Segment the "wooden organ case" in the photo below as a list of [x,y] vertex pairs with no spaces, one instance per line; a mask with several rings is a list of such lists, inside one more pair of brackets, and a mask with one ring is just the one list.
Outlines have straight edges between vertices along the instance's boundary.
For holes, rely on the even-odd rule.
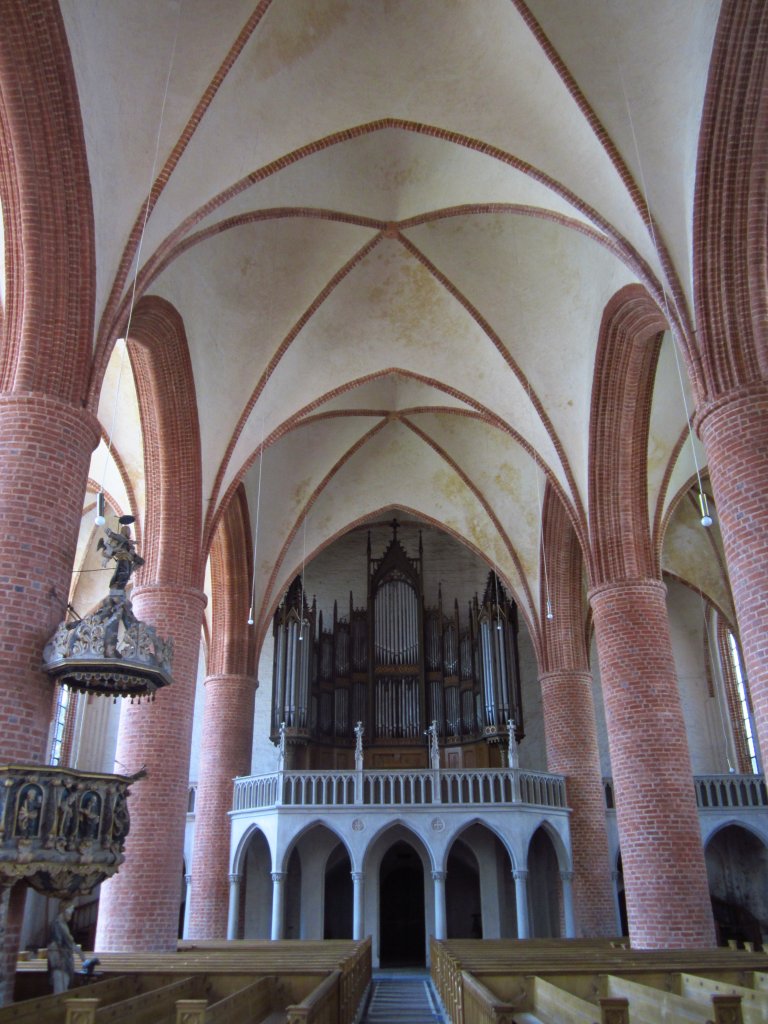
[[510,725],[518,743],[524,736],[517,634],[517,609],[494,572],[489,573],[483,599],[470,601],[467,622],[462,623],[456,599],[450,616],[444,611],[441,587],[436,608],[424,605],[423,548],[420,534],[418,555],[410,556],[397,536],[398,524],[392,521],[393,538],[380,558],[372,557],[370,533],[367,548],[367,604],[357,609],[350,593],[347,616],[340,616],[335,602],[332,623],[326,628],[314,602],[309,607],[299,577],[293,582],[274,617],[274,647],[271,740],[278,744],[284,722],[286,769],[348,769],[354,766],[355,724],[364,723],[365,768],[423,768],[430,764],[426,729],[436,721],[443,767],[497,767],[505,764]]

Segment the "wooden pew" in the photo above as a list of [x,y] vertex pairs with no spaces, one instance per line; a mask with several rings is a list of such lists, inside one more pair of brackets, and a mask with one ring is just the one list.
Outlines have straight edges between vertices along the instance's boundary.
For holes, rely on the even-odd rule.
[[679,977],[680,994],[690,998],[708,1003],[710,995],[738,995],[741,1000],[741,1008],[744,1024],[768,1024],[768,989],[758,990],[729,982],[685,973],[680,973]]
[[287,1024],[337,1024],[341,1019],[339,1014],[340,1006],[340,988],[341,970],[333,972],[308,996],[299,1005],[291,1005],[286,1008],[286,1018]]
[[710,1019],[716,1024],[726,1020],[731,1024],[737,1024],[742,1021],[740,996],[732,996],[705,994],[705,998],[694,999],[668,992],[615,975],[603,975],[601,979],[607,995],[629,999],[633,1013],[652,1022],[673,1021],[677,1024],[706,1024]]
[[101,1004],[106,1005],[138,994],[142,989],[142,980],[136,976],[116,976],[56,995],[50,994],[0,1008],[0,1024],[54,1024],[65,1019],[64,999],[98,998]]

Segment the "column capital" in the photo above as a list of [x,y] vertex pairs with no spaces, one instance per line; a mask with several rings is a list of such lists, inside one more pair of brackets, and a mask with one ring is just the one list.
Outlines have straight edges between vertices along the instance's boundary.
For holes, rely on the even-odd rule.
[[240,883],[242,879],[242,875],[239,873],[230,873],[228,876],[229,883],[232,885]]
[[729,406],[741,405],[748,410],[754,410],[757,401],[761,399],[768,399],[768,381],[761,380],[738,386],[701,403],[694,415],[693,426],[699,437],[704,441],[704,436],[702,432],[706,433],[705,423],[709,417]]
[[444,882],[446,878],[446,871],[432,871],[431,873],[433,881],[438,882]]
[[657,591],[664,600],[667,592],[666,584],[661,580],[650,577],[639,578],[599,582],[589,589],[587,596],[591,607],[594,601],[618,592],[624,594],[635,592],[639,595]]
[[567,883],[572,883],[574,876],[574,872],[571,870],[561,870],[559,873],[562,882]]
[[185,883],[188,887],[191,884],[192,880],[192,874],[185,874],[184,879],[185,879]]
[[273,883],[277,884],[282,883],[286,876],[286,872],[277,871],[271,873],[271,878]]
[[361,882],[364,877],[364,873],[361,871],[351,871],[351,877],[354,882]]
[[519,869],[515,868],[512,872],[513,877],[515,881],[519,881],[526,882],[528,877],[529,873],[527,869]]

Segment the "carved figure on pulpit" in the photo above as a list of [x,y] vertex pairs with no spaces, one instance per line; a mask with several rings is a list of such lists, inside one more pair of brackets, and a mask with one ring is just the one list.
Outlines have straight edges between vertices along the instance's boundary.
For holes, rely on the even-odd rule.
[[42,791],[37,785],[27,785],[20,795],[16,824],[16,835],[25,838],[33,838],[39,835],[40,815],[42,803]]
[[364,727],[362,721],[357,721],[354,731],[356,739],[355,750],[355,770],[363,770],[363,741]]
[[114,560],[115,568],[109,583],[110,590],[124,591],[133,571],[144,564],[144,559],[137,553],[135,543],[132,538],[129,524],[135,520],[133,516],[123,516],[119,518],[120,528],[119,532],[114,531],[105,526],[104,531],[105,536],[99,539],[97,551],[103,551],[103,563],[105,567],[109,561]]
[[80,818],[80,833],[83,838],[92,840],[98,837],[101,813],[101,800],[97,793],[90,791],[83,796],[81,803]]
[[76,951],[82,960],[81,948],[76,945],[70,931],[69,925],[74,909],[71,904],[62,904],[58,915],[52,926],[47,945],[48,977],[54,994],[58,994],[66,991],[71,987],[74,975],[74,955]]
[[76,788],[69,789],[65,786],[62,790],[59,800],[58,811],[57,832],[60,837],[66,839],[71,835],[77,819],[76,815],[77,811],[78,793]]

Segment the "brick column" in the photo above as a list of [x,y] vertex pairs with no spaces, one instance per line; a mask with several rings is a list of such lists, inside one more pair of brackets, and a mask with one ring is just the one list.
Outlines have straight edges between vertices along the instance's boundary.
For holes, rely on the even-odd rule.
[[195,819],[194,852],[192,862],[192,889],[189,938],[202,939],[226,938],[229,892],[230,821],[227,813],[232,807],[233,777],[250,773],[253,732],[254,699],[256,683],[251,676],[223,674],[207,677]]
[[660,581],[648,579],[597,586],[590,594],[604,696],[631,941],[634,948],[689,948],[714,946],[715,935],[683,716],[679,695],[665,603],[666,588]]
[[698,430],[707,451],[708,465],[716,503],[716,522],[721,531],[739,628],[739,633],[764,772],[768,755],[768,572],[768,386],[764,383],[728,395],[704,408],[698,416]]
[[590,672],[585,670],[563,669],[540,674],[545,727],[548,771],[566,775],[568,803],[572,810],[570,826],[574,879],[573,895],[577,937],[612,936],[616,930],[606,827],[606,811],[601,777]]
[[[0,660],[0,763],[19,762],[45,763],[52,706],[52,684],[41,668],[43,646],[66,611],[91,454],[99,439],[98,421],[84,410],[42,394],[4,394],[0,396]],[[18,884],[0,898],[0,1004],[12,997],[14,967],[18,951],[26,888]]]
[[132,598],[135,615],[174,640],[173,684],[157,693],[154,703],[123,704],[116,756],[119,771],[134,771],[145,764],[149,775],[133,786],[129,803],[131,826],[126,845],[126,859],[117,875],[102,885],[96,943],[97,949],[133,951],[171,951],[176,949],[181,898],[183,851],[188,789],[188,776],[194,700],[205,595],[200,590],[178,586],[153,584],[137,589]]
[[44,395],[0,394],[0,604],[0,762],[44,761],[52,706],[52,684],[41,670],[42,651],[45,643],[65,615],[91,454],[99,439],[98,422],[87,412]]

